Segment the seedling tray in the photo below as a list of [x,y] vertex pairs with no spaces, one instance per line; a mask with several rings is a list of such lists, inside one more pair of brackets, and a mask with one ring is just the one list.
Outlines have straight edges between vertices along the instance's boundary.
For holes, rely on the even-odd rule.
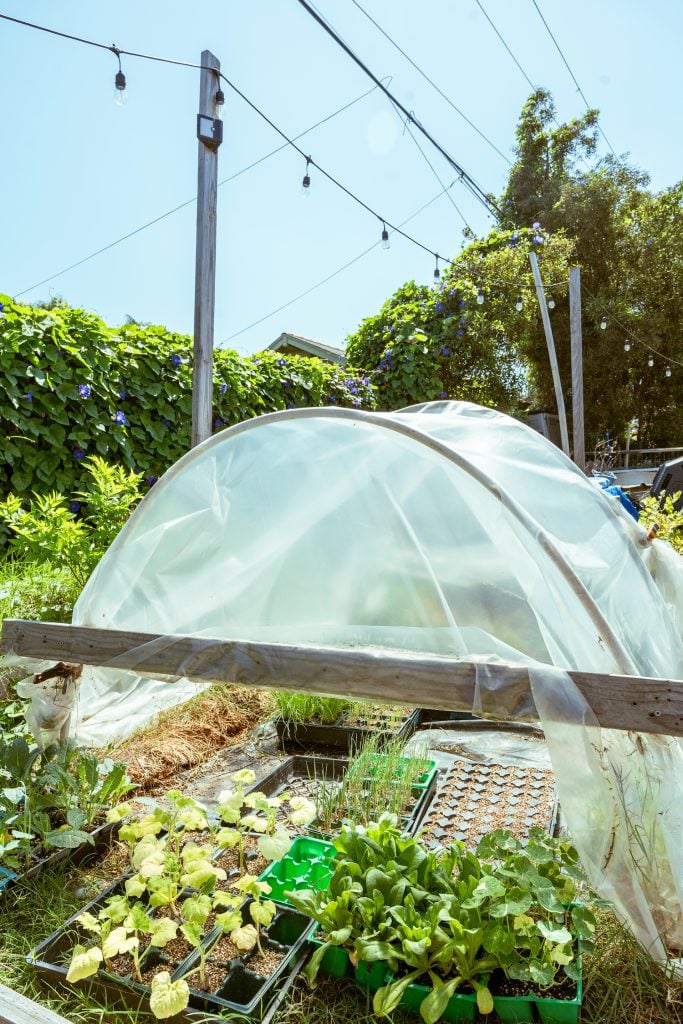
[[118,834],[120,823],[105,823],[91,831],[93,843],[84,842],[77,847],[69,849],[59,849],[38,861],[25,871],[18,873],[0,867],[0,896],[15,885],[31,879],[41,872],[52,870],[61,866],[79,867],[88,863],[108,850]]
[[326,891],[333,872],[332,862],[335,852],[334,847],[328,842],[308,836],[299,836],[294,840],[288,853],[279,861],[270,864],[260,876],[260,880],[268,883],[272,887],[268,897],[285,905],[290,905],[285,893],[307,889]]
[[[414,783],[415,788],[427,789],[436,784],[438,769],[436,761],[428,759],[424,759],[425,769],[422,774]],[[386,758],[381,754],[371,758],[371,766],[365,778],[371,778],[376,774],[377,769]],[[397,764],[402,768],[410,763],[411,758],[399,758]],[[355,774],[358,769],[357,764],[353,763],[349,769],[349,776]]]
[[[263,947],[285,954],[272,975],[264,978],[249,970],[249,954],[226,963],[227,978],[215,995],[190,988],[190,1005],[171,1019],[172,1024],[185,1024],[212,1019],[228,1010],[259,1019],[294,959],[312,932],[315,923],[289,906],[278,905],[278,911],[262,941]],[[68,961],[75,944],[86,935],[76,919],[86,911],[96,914],[108,897],[123,891],[123,880],[117,880],[70,918],[38,946],[27,961],[42,977],[68,988],[72,983],[67,983]],[[150,987],[126,977],[120,977],[101,969],[93,977],[74,983],[73,987],[94,992],[132,1010],[149,1009]],[[164,964],[174,980],[182,977],[196,965],[198,954],[195,950],[181,960]],[[222,936],[220,929],[213,929],[203,941],[212,947]],[[248,911],[249,900],[242,906],[243,922],[251,921]],[[163,950],[151,952],[152,957],[164,956]]]
[[[337,759],[303,755],[295,755],[288,758],[250,788],[248,792],[259,790],[269,796],[276,796],[285,791],[312,799],[314,798],[316,787],[322,783],[341,781],[349,766],[348,759]],[[413,834],[419,828],[435,792],[437,774],[435,770],[425,784],[413,787],[413,803],[401,820],[402,829]],[[329,833],[320,829],[318,823],[314,821],[308,828],[309,834],[324,840],[329,838]]]
[[361,748],[366,741],[372,737],[381,745],[392,739],[408,739],[415,730],[419,722],[420,710],[415,708],[395,729],[388,728],[389,716],[387,716],[387,727],[374,728],[357,725],[345,725],[345,712],[333,724],[323,724],[312,722],[293,722],[282,719],[276,719],[276,728],[281,746],[293,746],[303,749],[322,746],[336,748],[350,753]]
[[532,825],[553,834],[557,815],[557,800],[553,770],[514,765],[481,764],[459,759],[450,766],[435,799],[424,820],[422,839],[428,845],[446,845],[455,840],[463,841],[469,848],[475,848],[482,836],[499,828],[505,828],[521,839],[526,838]]

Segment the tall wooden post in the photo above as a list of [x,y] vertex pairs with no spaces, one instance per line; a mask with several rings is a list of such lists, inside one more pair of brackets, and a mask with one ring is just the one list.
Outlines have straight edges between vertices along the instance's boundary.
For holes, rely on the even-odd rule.
[[559,367],[557,361],[551,324],[537,258],[535,252],[530,252],[529,256],[535,283],[536,291],[544,329],[548,351],[556,399],[561,437],[562,449],[566,455],[570,456],[570,450],[566,414],[559,373]]
[[194,328],[194,345],[191,443],[193,447],[211,435],[212,419],[213,362],[215,293],[217,204],[217,150],[222,140],[222,123],[217,117],[216,94],[220,86],[220,61],[207,49],[201,55],[199,115],[197,120],[198,148],[198,172]]
[[569,286],[572,392],[573,440],[574,461],[581,470],[585,471],[585,442],[583,388],[582,337],[580,274],[580,267],[570,267]]

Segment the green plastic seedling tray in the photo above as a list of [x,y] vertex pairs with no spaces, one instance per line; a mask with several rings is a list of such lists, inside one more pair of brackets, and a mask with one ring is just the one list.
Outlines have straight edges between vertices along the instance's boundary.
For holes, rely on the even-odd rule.
[[[438,772],[437,764],[434,760],[426,759],[422,759],[426,765],[425,770],[422,774],[413,784],[415,788],[427,789],[433,784]],[[384,759],[384,755],[380,754],[372,757],[372,764],[380,764]],[[413,759],[407,758],[400,758],[397,763],[402,766],[407,764]],[[353,775],[357,768],[356,764],[352,764],[349,770],[349,775]],[[371,767],[366,778],[372,778],[376,771]]]
[[281,860],[269,865],[261,875],[260,880],[268,883],[271,888],[269,898],[290,906],[286,892],[310,889],[318,891],[326,891],[333,871],[332,860],[335,852],[332,843],[306,836],[300,836],[295,838],[289,851]]
[[[347,950],[340,946],[329,946],[323,956],[318,973],[329,978],[342,979],[351,976],[352,972],[349,956]],[[315,948],[321,947],[324,944],[314,936],[309,940],[311,945]]]
[[[462,1024],[474,1021],[477,1014],[476,994],[456,993],[450,999],[441,1019],[452,1024]],[[357,983],[373,993],[392,980],[393,974],[383,960],[369,964],[361,962],[353,971]],[[420,1016],[420,1006],[431,990],[428,986],[413,983],[405,990],[398,1008]]]

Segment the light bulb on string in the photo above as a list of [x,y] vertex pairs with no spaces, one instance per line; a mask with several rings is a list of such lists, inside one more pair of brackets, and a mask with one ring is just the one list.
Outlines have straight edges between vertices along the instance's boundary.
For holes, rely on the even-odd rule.
[[548,294],[547,304],[549,309],[551,310],[555,308],[556,304],[552,294]]
[[386,250],[390,248],[389,234],[386,228],[384,221],[381,236],[381,244],[382,248]]
[[433,275],[434,281],[435,286],[439,284],[440,280],[439,259],[438,254],[435,254],[435,267]]
[[523,299],[520,293],[516,300],[515,307],[516,311],[521,312],[523,308]]
[[126,85],[126,79],[121,67],[120,52],[114,44],[111,48],[118,60],[118,70],[115,75],[115,101],[118,106],[124,106],[127,100]]
[[665,375],[666,377],[670,377],[672,376],[672,372],[671,367],[667,366],[665,370]]
[[649,355],[647,362],[648,367],[652,368],[654,365],[654,360],[652,355]]
[[484,304],[485,300],[485,296],[482,288],[479,288],[477,292],[476,303],[480,305]]
[[631,347],[631,342],[627,339],[624,343],[624,351],[626,352],[630,351]]
[[218,88],[215,95],[216,117],[222,117],[222,109],[225,102],[225,95],[221,88]]
[[309,166],[311,162],[311,158],[306,156],[306,169],[305,174],[302,180],[301,193],[303,197],[308,197],[310,194],[310,189],[311,181],[309,173]]
[[600,329],[602,330],[606,330],[607,326],[607,320],[605,316],[603,316],[600,323]]

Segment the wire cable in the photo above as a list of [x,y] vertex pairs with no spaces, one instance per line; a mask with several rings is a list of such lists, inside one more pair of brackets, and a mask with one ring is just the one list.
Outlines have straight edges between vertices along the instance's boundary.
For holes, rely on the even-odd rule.
[[402,114],[424,135],[458,174],[461,181],[487,210],[494,213],[497,220],[502,219],[502,212],[494,201],[465,170],[421,124],[381,82],[369,68],[342,39],[339,35],[311,5],[305,0],[296,0],[337,44],[385,94],[390,101],[401,110]]
[[609,315],[614,322],[622,329],[629,339],[634,341],[653,353],[664,359],[667,363],[676,365],[683,366],[683,361],[678,360],[671,356],[667,355],[645,342],[628,326],[623,322],[617,318],[612,309],[591,292],[582,281],[581,287],[594,301],[603,312]]
[[361,5],[357,0],[351,1],[361,12],[411,65],[470,127],[511,167],[512,162],[492,141],[440,88],[395,41],[382,27]]
[[[228,337],[221,345],[224,345],[295,303],[332,279],[357,262],[382,243],[379,241],[374,243],[321,280],[298,295]],[[402,221],[400,226],[403,226],[416,217],[450,190],[456,184],[457,178],[451,184],[446,186],[437,194]]]
[[480,0],[475,1],[497,36],[533,91],[536,92],[539,87],[533,83],[520,63],[488,14]]
[[[536,0],[531,0],[534,6],[573,81],[585,105],[587,110],[593,109],[587,100],[566,58],[546,20]],[[617,154],[606,135],[599,121],[598,122],[598,128],[613,156],[617,159]]]

